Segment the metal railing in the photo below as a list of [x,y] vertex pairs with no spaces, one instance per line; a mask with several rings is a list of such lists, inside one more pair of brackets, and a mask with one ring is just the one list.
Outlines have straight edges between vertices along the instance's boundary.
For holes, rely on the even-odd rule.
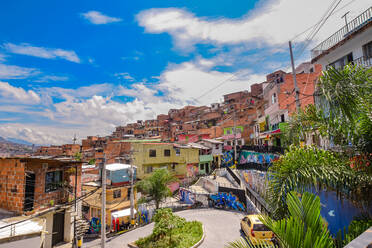
[[314,58],[321,54],[322,54],[322,52],[327,50],[335,45],[347,37],[367,24],[367,23],[372,22],[372,6],[365,11],[361,14],[348,23],[347,24],[317,46],[311,50],[312,59],[313,58]]
[[241,147],[241,150],[253,151],[257,152],[266,153],[275,153],[284,154],[285,148],[283,147],[273,146],[257,145],[255,146],[245,145]]
[[352,64],[359,66],[367,67],[371,67],[372,65],[372,57],[367,58],[366,56],[362,56],[362,57],[356,59],[352,61]]

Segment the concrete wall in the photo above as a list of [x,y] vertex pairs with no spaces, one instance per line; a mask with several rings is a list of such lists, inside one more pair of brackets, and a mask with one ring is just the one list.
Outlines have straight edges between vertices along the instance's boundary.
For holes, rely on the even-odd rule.
[[359,58],[363,56],[363,53],[362,46],[366,44],[371,41],[372,41],[372,26],[371,26],[363,32],[359,34],[347,41],[342,45],[331,51],[327,54],[326,54],[317,61],[315,62],[321,64],[323,68],[324,71],[328,65],[348,54],[353,52],[353,58],[354,60]]

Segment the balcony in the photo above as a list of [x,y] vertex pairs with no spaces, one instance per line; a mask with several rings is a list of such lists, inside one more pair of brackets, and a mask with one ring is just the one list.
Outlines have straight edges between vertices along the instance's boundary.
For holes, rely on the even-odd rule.
[[366,25],[371,22],[372,22],[372,7],[370,7],[364,12],[360,15],[348,23],[347,24],[317,46],[311,50],[312,59],[320,55],[325,51],[329,49],[337,44]]
[[199,158],[200,163],[206,162],[210,162],[213,161],[213,155],[200,155]]
[[352,61],[352,64],[359,66],[362,66],[367,68],[372,66],[372,57],[366,58],[368,57],[362,56],[364,57],[361,57]]

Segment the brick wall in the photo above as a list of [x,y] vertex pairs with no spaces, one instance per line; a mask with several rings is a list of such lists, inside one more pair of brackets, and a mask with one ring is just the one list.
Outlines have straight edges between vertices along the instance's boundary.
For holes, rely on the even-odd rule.
[[[314,98],[312,95],[314,94],[315,86],[317,80],[321,74],[321,65],[315,65],[315,72],[309,73],[296,74],[296,78],[298,86],[300,93],[300,97],[299,95],[300,100],[301,108],[305,108],[308,104],[314,104]],[[289,114],[295,112],[296,108],[295,98],[295,94],[293,91],[294,87],[294,83],[292,74],[287,74],[285,77],[285,82],[280,85],[280,89],[278,101],[279,101],[279,109],[288,109]]]
[[2,208],[19,214],[23,212],[24,194],[25,177],[25,173],[24,164],[18,159],[0,159],[0,208]]

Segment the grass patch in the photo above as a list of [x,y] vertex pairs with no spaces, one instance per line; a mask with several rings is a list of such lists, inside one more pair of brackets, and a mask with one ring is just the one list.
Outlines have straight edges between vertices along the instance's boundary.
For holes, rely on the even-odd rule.
[[[198,242],[203,236],[203,232],[202,223],[198,221],[190,221],[188,222],[183,218],[176,216],[172,213],[167,210],[166,215],[158,216],[158,218],[154,217],[155,219],[155,224],[154,229],[152,234],[146,237],[140,239],[135,242],[138,247],[143,248],[188,248],[192,246]],[[175,222],[173,218],[177,218]],[[166,222],[166,225],[163,223]]]

